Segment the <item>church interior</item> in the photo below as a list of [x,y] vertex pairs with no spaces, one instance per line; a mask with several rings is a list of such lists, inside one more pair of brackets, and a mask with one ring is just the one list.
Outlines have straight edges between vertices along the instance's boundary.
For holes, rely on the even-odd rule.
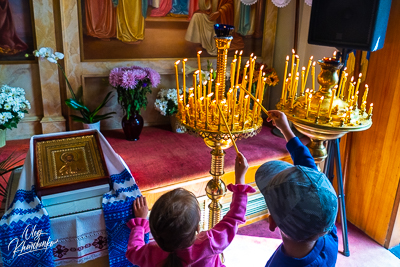
[[[22,266],[29,261],[34,266],[135,266],[125,256],[131,231],[127,224],[137,214],[133,203],[141,196],[145,197],[150,213],[160,197],[178,188],[188,190],[198,201],[200,214],[199,231],[211,230],[232,208],[236,196],[228,185],[237,182],[235,160],[241,152],[248,161],[248,169],[243,182],[255,191],[248,194],[244,217],[231,244],[218,258],[224,266],[264,266],[285,237],[277,230],[270,230],[271,216],[263,191],[256,182],[257,170],[266,162],[279,161],[295,164],[284,133],[267,119],[270,110],[279,110],[288,117],[291,130],[309,150],[319,171],[324,173],[335,190],[339,207],[334,225],[337,230],[338,246],[336,266],[400,266],[400,159],[394,156],[400,152],[400,59],[399,2],[388,0],[342,0],[338,1],[304,0],[0,0],[0,266]],[[344,39],[364,35],[367,41],[360,45],[352,45]],[[144,234],[144,243],[159,241],[152,231]]]

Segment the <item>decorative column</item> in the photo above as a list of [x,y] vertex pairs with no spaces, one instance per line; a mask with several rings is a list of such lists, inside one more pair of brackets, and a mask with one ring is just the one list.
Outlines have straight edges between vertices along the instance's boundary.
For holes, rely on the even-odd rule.
[[[65,119],[62,115],[61,108],[61,100],[57,65],[40,59],[38,63],[43,107],[43,117],[41,121],[42,127],[42,133],[49,133],[65,131]],[[54,23],[53,4],[53,0],[37,0],[33,1],[32,0],[35,25],[36,43],[37,48],[46,47],[56,48],[55,28]]]

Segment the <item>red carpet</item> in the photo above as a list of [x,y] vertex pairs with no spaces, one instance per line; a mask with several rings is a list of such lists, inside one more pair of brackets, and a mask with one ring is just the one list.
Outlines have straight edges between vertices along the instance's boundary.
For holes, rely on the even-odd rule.
[[[148,189],[191,180],[200,177],[209,176],[209,172],[211,161],[210,150],[205,144],[202,138],[193,136],[188,134],[177,134],[172,132],[167,128],[157,127],[145,127],[139,141],[134,142],[125,140],[122,130],[102,131],[102,132],[116,152],[125,160],[142,191]],[[237,145],[239,149],[245,156],[248,160],[251,166],[257,165],[272,159],[280,158],[289,155],[285,147],[286,141],[271,134],[271,129],[264,126],[261,132],[255,137],[238,141]],[[236,154],[234,148],[226,149],[225,166],[225,172],[233,171]]]
[[[116,152],[123,158],[130,169],[140,189],[145,190],[176,183],[187,181],[201,177],[209,176],[209,172],[211,161],[210,150],[205,144],[202,138],[193,136],[188,134],[178,134],[171,132],[169,127],[144,127],[139,141],[126,141],[122,130],[101,131]],[[239,140],[237,143],[238,148],[247,158],[251,166],[257,165],[272,159],[281,158],[289,155],[285,147],[286,141],[271,134],[271,128],[264,126],[260,133],[256,136],[248,139]],[[29,147],[29,139],[23,140],[15,140],[7,141],[6,146],[1,149],[0,160],[5,159],[8,155],[14,151],[26,155]],[[233,171],[236,154],[234,148],[226,149],[225,166],[225,172]]]

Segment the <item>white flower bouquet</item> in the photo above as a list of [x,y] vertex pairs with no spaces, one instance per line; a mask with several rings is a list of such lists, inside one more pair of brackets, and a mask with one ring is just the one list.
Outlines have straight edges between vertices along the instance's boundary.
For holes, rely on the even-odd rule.
[[28,113],[27,109],[31,108],[29,101],[25,97],[25,93],[24,89],[17,87],[11,87],[7,85],[2,85],[0,88],[0,130],[16,128],[20,120],[24,117],[26,113]]
[[[170,116],[176,114],[178,110],[178,106],[177,91],[176,89],[162,89],[158,92],[158,96],[154,103],[155,109],[161,113],[161,115],[166,116]],[[180,89],[180,93],[182,93],[182,89]]]

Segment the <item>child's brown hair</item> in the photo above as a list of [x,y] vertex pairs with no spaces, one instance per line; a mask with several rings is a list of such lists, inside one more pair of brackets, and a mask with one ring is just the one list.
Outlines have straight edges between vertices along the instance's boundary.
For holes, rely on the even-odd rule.
[[170,254],[164,262],[162,266],[165,267],[174,266],[182,266],[181,261],[175,252],[180,249],[183,249],[189,247],[194,243],[196,234],[200,220],[200,209],[199,204],[194,194],[182,188],[178,188],[161,196],[154,205],[151,211],[149,221],[151,232],[159,247]]

